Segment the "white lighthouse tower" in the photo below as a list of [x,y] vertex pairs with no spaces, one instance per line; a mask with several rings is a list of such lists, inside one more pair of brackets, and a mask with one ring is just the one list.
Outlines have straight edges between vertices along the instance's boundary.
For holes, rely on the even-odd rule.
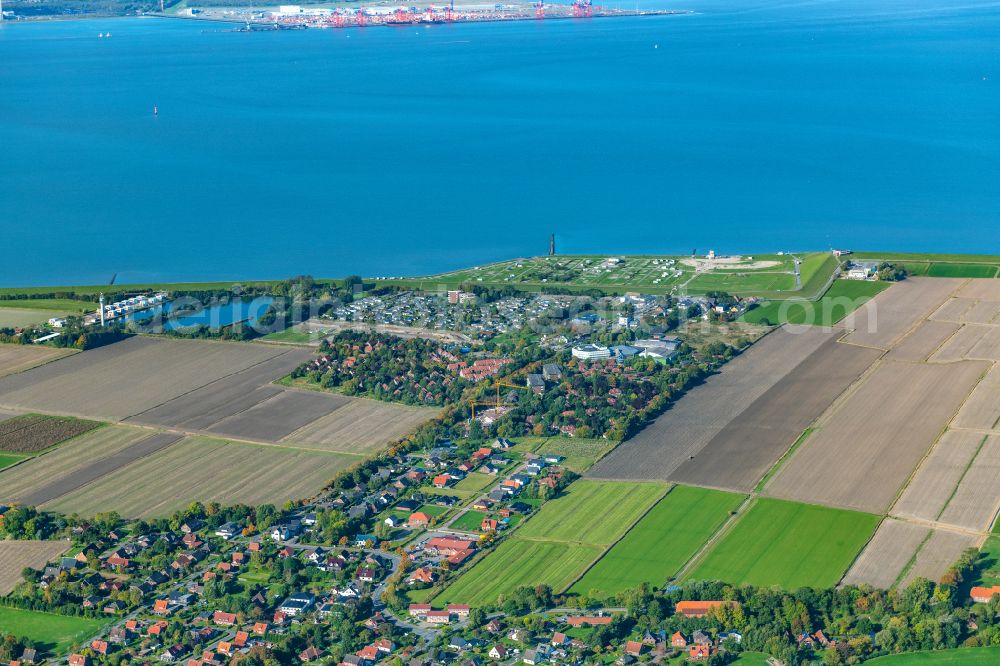
[[105,301],[103,291],[99,296],[99,308],[101,327],[103,328],[105,325],[105,312],[104,303]]

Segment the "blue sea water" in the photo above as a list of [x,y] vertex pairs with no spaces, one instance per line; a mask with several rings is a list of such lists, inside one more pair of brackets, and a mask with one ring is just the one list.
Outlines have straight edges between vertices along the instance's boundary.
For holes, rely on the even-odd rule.
[[0,285],[68,284],[162,280],[210,280],[260,277],[425,274],[487,261],[546,252],[549,232],[557,233],[558,252],[656,253],[854,248],[1000,253],[1000,2],[913,0],[644,0],[643,5],[695,10],[682,16],[243,34],[221,25],[159,18],[0,24]]

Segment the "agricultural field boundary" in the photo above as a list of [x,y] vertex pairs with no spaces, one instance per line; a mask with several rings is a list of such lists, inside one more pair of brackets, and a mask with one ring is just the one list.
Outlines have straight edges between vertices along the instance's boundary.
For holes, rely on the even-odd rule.
[[669,486],[664,494],[660,496],[658,500],[650,505],[641,515],[637,517],[621,535],[613,542],[609,544],[597,558],[593,561],[574,579],[560,592],[564,592],[570,589],[578,582],[606,555],[634,529],[639,522],[648,515],[659,502],[664,501],[677,486],[675,483]]
[[677,572],[674,576],[674,580],[685,580],[691,571],[695,569],[707,555],[718,543],[730,533],[736,524],[757,500],[757,494],[750,494],[744,500],[732,513],[713,535],[701,546]]

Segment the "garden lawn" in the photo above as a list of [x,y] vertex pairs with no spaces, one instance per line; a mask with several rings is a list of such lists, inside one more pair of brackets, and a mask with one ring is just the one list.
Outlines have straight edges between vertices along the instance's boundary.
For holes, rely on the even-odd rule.
[[486,514],[482,512],[470,510],[463,514],[448,526],[455,530],[471,532],[479,532],[481,523]]
[[977,648],[963,648],[935,651],[926,651],[885,656],[864,662],[868,666],[921,666],[925,665],[944,666],[986,666],[1000,663],[1000,647],[979,647]]
[[57,653],[65,652],[71,645],[86,640],[99,632],[111,620],[67,616],[34,611],[0,607],[0,627],[3,633],[30,639],[39,645],[43,651]]
[[482,473],[472,472],[454,486],[455,490],[475,492],[481,491],[489,486],[496,480],[495,477]]
[[593,567],[569,590],[582,595],[596,589],[605,596],[635,587],[644,582],[659,586],[679,571],[682,567],[722,525],[743,500],[743,495],[686,486],[676,486],[662,499]]
[[564,437],[554,437],[546,441],[535,453],[540,456],[553,455],[563,456],[564,460],[559,464],[577,473],[582,473],[617,446],[618,442],[612,440],[598,439],[583,439]]
[[770,301],[745,313],[739,320],[754,324],[760,324],[766,321],[773,326],[786,323],[800,325],[804,324],[828,326],[835,324],[862,305],[872,297],[889,287],[892,283],[841,279],[833,282],[823,297],[816,301],[810,301],[795,299]]
[[789,590],[805,587],[826,588],[836,584],[873,533],[880,518],[870,514],[766,498],[760,498],[695,568],[688,578],[703,580],[719,580],[737,584],[749,584],[765,587],[777,585]]
[[418,512],[422,512],[432,517],[439,517],[446,513],[449,509],[445,507],[429,504],[425,504],[417,509]]
[[544,504],[540,511],[523,525],[518,532],[518,537],[598,545],[608,545],[616,540],[666,492],[668,485],[659,483],[639,483],[580,480],[570,485],[561,496]]
[[515,537],[505,541],[468,571],[436,598],[434,602],[470,604],[475,607],[496,602],[500,595],[509,593],[522,586],[549,585],[555,592],[560,592],[574,580],[601,552],[599,547],[523,540]]

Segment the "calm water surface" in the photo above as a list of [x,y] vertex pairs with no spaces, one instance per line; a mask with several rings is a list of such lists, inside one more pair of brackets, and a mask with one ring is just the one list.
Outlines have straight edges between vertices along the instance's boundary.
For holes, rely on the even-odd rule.
[[806,2],[659,0],[656,5],[696,10],[691,16],[239,34],[220,25],[149,18],[0,25],[0,285],[123,281],[221,279],[256,277],[422,274],[514,256],[544,253],[552,230],[562,252],[762,251],[836,246],[1000,253],[1000,4],[993,2],[866,1]]

